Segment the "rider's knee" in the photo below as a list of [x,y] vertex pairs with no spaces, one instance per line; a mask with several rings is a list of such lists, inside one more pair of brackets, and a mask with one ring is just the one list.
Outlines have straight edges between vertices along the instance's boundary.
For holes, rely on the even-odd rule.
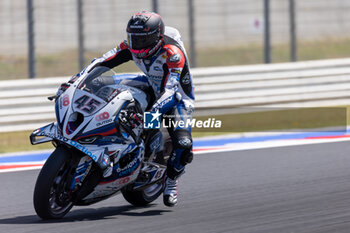
[[188,130],[181,129],[179,130],[174,131],[176,139],[175,142],[175,148],[183,150],[181,155],[180,160],[181,165],[185,166],[186,164],[191,163],[193,159],[193,155],[192,148],[193,144],[191,134]]
[[175,143],[175,148],[187,150],[192,150],[192,140],[191,133],[187,130],[183,129],[179,129],[174,132],[175,138],[175,140],[174,145]]

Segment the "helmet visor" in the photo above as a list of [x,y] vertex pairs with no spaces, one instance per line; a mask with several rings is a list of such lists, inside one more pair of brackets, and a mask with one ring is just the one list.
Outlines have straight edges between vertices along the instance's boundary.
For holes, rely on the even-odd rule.
[[150,48],[156,45],[159,39],[160,39],[158,33],[154,33],[147,35],[139,35],[131,33],[128,33],[128,40],[129,46],[131,49],[138,50],[149,48]]

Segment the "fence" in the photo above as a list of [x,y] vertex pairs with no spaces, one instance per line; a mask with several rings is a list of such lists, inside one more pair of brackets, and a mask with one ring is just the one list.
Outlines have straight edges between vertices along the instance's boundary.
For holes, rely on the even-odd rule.
[[[255,111],[270,107],[309,107],[343,105],[347,105],[350,101],[350,59],[337,59],[333,60],[288,63],[265,65],[258,65],[231,67],[199,68],[193,70],[196,98],[196,108],[195,115],[211,115],[244,111],[248,110]],[[45,98],[54,94],[60,83],[67,81],[68,77],[59,77],[33,80],[5,81],[0,81],[0,132],[24,130],[30,130],[55,120],[54,104]]]
[[[0,5],[0,79],[22,78],[26,76],[35,76],[44,77],[68,75],[79,71],[79,63],[87,62],[96,54],[101,54],[125,39],[125,26],[132,13],[141,10],[156,10],[162,15],[166,24],[178,28],[191,54],[192,65],[203,66],[211,66],[217,62],[213,59],[204,63],[200,52],[212,47],[216,49],[230,48],[234,46],[258,44],[255,50],[263,50],[264,45],[272,48],[269,58],[265,58],[255,51],[249,54],[252,58],[243,59],[241,63],[262,63],[269,60],[274,62],[278,52],[274,53],[275,45],[281,43],[288,44],[290,40],[295,42],[292,50],[294,59],[298,57],[303,60],[310,59],[308,54],[301,56],[295,51],[307,50],[307,47],[297,49],[296,38],[300,41],[348,38],[350,34],[350,17],[349,13],[350,4],[348,0],[327,1],[323,0],[248,0],[180,0],[176,1],[166,0],[133,1],[111,0],[96,1],[88,0],[26,0],[1,0]],[[242,57],[242,51],[238,48],[229,56]],[[222,64],[229,65],[232,59],[222,56]],[[28,61],[31,66],[29,72],[26,65]],[[337,45],[337,41],[331,41],[332,45]]]

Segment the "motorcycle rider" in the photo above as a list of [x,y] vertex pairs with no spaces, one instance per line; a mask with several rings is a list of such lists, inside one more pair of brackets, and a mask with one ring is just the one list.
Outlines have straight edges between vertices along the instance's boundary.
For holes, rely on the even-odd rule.
[[[104,66],[109,68],[113,68],[132,59],[141,71],[142,70],[147,77],[149,83],[153,90],[154,101],[149,111],[158,114],[162,114],[169,121],[175,122],[191,120],[191,115],[193,111],[194,95],[193,90],[192,79],[189,69],[189,63],[180,34],[177,29],[167,26],[165,27],[161,16],[153,12],[142,11],[137,13],[132,16],[127,25],[127,39],[101,57],[96,59],[86,68],[91,70],[94,66]],[[184,173],[185,165],[191,162],[193,158],[192,147],[191,127],[190,124],[170,124],[171,126],[168,131],[173,143],[173,155],[169,158],[167,166],[167,173],[163,195],[164,204],[171,207],[177,204],[177,192],[178,178]],[[63,85],[61,88],[61,93],[68,87]]]

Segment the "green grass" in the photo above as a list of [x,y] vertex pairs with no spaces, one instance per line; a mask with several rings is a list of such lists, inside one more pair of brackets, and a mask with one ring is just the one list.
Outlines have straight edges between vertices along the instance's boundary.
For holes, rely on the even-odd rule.
[[[221,120],[222,124],[222,129],[205,129],[193,128],[193,137],[202,136],[215,135],[229,133],[276,131],[304,129],[326,128],[328,127],[341,126],[345,129],[347,122],[347,107],[335,107],[333,108],[302,108],[273,111],[267,111],[248,113],[226,115],[210,116],[217,120]],[[197,119],[205,120],[209,117],[197,117]]]
[[[79,72],[78,64],[78,60],[76,51],[69,51],[60,53],[45,55],[37,55],[36,60],[36,71],[37,77],[48,77],[67,76],[71,76]],[[6,57],[0,55],[0,80],[19,79],[24,79],[28,77],[28,68],[27,59],[22,57]],[[137,72],[137,66],[130,62],[122,65],[116,70],[119,72]],[[102,56],[98,53],[89,53],[89,52],[85,54],[87,58],[86,65],[95,57]]]
[[[200,48],[197,49],[197,66],[199,67],[256,64],[263,63],[263,49],[262,44],[247,44],[249,45],[228,46],[230,47]],[[350,39],[328,39],[317,41],[302,41],[298,43],[298,61],[350,57]],[[70,76],[79,72],[78,65],[77,50],[71,50],[53,54],[37,54],[36,58],[37,62],[37,77]],[[22,79],[28,77],[27,57],[0,56],[0,80],[15,79]],[[289,44],[278,44],[272,46],[272,53],[271,55],[273,63],[284,62],[289,62]],[[137,67],[131,62],[129,62],[117,68],[116,71],[121,72],[134,72],[138,71]],[[86,65],[90,62],[92,58],[101,56],[105,51],[100,51],[92,52],[90,51],[85,53],[86,61]]]
[[[292,109],[277,111],[272,111],[227,115],[209,116],[222,121],[222,128],[213,130],[211,129],[193,129],[193,137],[198,137],[247,132],[259,132],[266,131],[300,129],[320,128],[336,126],[341,126],[345,127],[347,123],[347,107],[339,107],[337,108],[314,108]],[[47,143],[31,146],[29,139],[30,131],[21,132],[0,133],[0,153],[20,151],[24,151],[44,149],[54,148],[51,143]],[[204,120],[208,119],[208,117],[196,117],[196,119]]]
[[31,131],[21,131],[23,132],[18,132],[0,133],[0,153],[14,152],[19,151],[27,151],[34,150],[49,149],[54,147],[51,143],[46,143],[33,146],[30,142],[29,137],[31,133]]

